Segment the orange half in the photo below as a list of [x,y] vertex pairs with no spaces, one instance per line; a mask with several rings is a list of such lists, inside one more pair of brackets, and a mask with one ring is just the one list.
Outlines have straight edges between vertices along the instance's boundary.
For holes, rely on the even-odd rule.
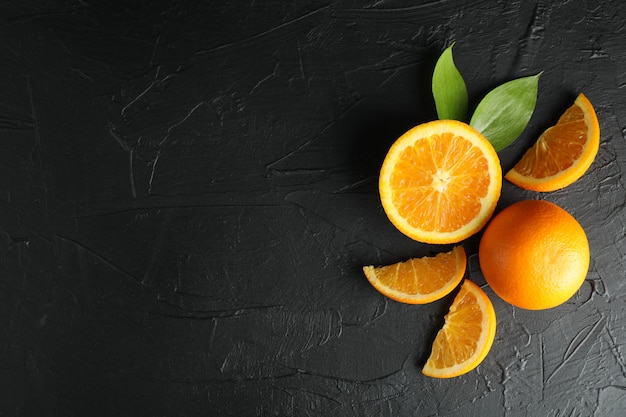
[[451,120],[437,120],[416,126],[400,137],[391,147],[382,165],[379,180],[379,190],[383,209],[396,228],[409,237],[420,242],[441,244],[456,243],[478,232],[486,223],[493,213],[501,192],[502,174],[498,155],[487,139],[472,127],[462,122]]
[[532,147],[524,154],[520,160],[505,176],[507,180],[524,189],[536,191],[548,192],[564,188],[579,179],[590,167],[599,149],[600,135],[599,123],[593,106],[584,94],[580,93],[571,107],[567,109],[554,126],[547,129],[538,139]]
[[406,261],[384,266],[364,266],[363,270],[369,282],[382,294],[396,301],[412,304],[423,304],[435,301],[450,293],[459,283],[465,274],[466,266],[466,254],[462,246],[458,246],[447,252],[438,254],[432,257],[413,258]]
[[436,378],[450,378],[464,374],[476,368],[485,358],[490,350],[495,338],[496,328],[496,320],[495,311],[490,300],[481,288],[469,280],[465,280],[454,300],[445,318],[445,323],[438,333],[432,346],[432,351],[422,371],[424,375]]

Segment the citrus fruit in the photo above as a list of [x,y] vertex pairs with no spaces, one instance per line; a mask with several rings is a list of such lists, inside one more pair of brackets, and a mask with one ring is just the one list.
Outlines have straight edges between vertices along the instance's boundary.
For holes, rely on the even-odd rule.
[[581,286],[587,275],[590,258],[588,241],[584,230],[575,218],[562,208],[550,202],[538,200],[527,200],[514,203],[495,215],[485,230],[479,245],[479,263],[485,278],[495,293],[504,300],[518,307],[531,310],[537,310],[555,307],[565,302],[573,296]]
[[459,283],[463,278],[466,267],[466,254],[462,246],[456,246],[451,251],[438,254],[432,257],[413,258],[406,261],[384,266],[364,266],[363,270],[368,280],[380,293],[396,301],[412,304],[425,304],[439,299],[450,293]]
[[404,134],[391,146],[382,165],[379,180],[379,190],[383,209],[396,228],[414,240],[427,243],[456,243],[474,234],[484,226],[492,214],[501,192],[502,178],[500,162],[495,150],[485,137],[465,123],[452,120],[437,120],[416,126]]
[[548,192],[563,188],[571,184],[581,177],[588,169],[595,158],[599,148],[600,128],[594,108],[588,99],[581,92],[576,99],[573,105],[566,110],[554,126],[548,128],[522,157],[518,163],[505,175],[506,179],[520,187],[528,190]]
[[421,372],[425,375],[438,378],[449,378],[466,373],[477,367],[487,355],[495,338],[496,328],[496,320],[495,311],[490,300],[481,288],[469,280],[465,280],[445,317],[445,323],[438,333],[433,343],[431,354]]

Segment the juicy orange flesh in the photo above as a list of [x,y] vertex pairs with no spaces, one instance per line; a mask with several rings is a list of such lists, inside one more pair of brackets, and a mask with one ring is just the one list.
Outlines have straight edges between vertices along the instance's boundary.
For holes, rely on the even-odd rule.
[[[432,258],[417,258],[392,265],[376,268],[376,275],[382,283],[401,292],[409,294],[429,294],[439,290],[445,285],[456,272],[457,268],[456,256],[454,252],[441,253]],[[425,277],[429,279],[419,279],[420,276]]]
[[393,202],[401,216],[407,219],[410,225],[426,231],[436,231],[447,232],[454,231],[467,224],[477,216],[482,206],[481,201],[487,194],[489,184],[488,163],[481,151],[465,138],[451,133],[440,134],[418,139],[401,153],[390,180]]
[[445,324],[437,335],[432,347],[432,351],[429,361],[433,367],[440,369],[448,368],[465,361],[471,357],[475,352],[477,347],[477,343],[480,338],[483,318],[481,309],[474,294],[461,287],[461,289],[445,318]]
[[577,105],[573,105],[563,114],[555,125],[545,131],[534,145],[529,149],[515,166],[514,170],[525,176],[537,178],[545,178],[556,174],[572,166],[575,161],[580,158],[587,139],[588,126],[585,121],[582,109]]

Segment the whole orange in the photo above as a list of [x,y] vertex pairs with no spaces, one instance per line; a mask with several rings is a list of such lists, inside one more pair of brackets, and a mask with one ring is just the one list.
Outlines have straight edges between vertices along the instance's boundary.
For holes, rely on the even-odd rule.
[[550,202],[539,200],[528,200],[515,203],[504,209],[493,218],[486,228],[479,244],[479,261],[481,269],[489,285],[498,296],[511,304],[524,309],[537,310],[555,307],[565,302],[575,294],[585,280],[588,271],[590,256],[588,241],[584,230],[575,218],[562,208]]

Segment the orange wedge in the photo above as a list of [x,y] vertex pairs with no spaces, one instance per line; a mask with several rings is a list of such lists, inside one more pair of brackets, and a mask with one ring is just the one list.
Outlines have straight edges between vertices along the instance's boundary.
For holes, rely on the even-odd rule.
[[478,286],[469,280],[465,280],[454,300],[445,318],[445,323],[438,333],[432,346],[432,351],[422,371],[424,375],[436,378],[449,378],[465,374],[478,366],[488,354],[494,340],[496,331],[496,320],[495,311],[489,298]]
[[466,267],[466,254],[462,246],[458,246],[445,253],[440,253],[433,257],[412,258],[407,261],[385,266],[364,266],[363,270],[370,283],[382,294],[396,301],[411,304],[425,304],[439,299],[450,293],[459,283],[463,278]]
[[517,164],[506,174],[505,178],[520,187],[529,190],[546,192],[561,189],[571,184],[580,178],[589,168],[595,158],[599,148],[600,129],[599,124],[594,108],[584,94],[580,93],[571,107],[567,109],[554,126],[547,129],[536,142],[523,156]]
[[502,176],[500,162],[495,150],[485,137],[465,123],[452,120],[437,120],[416,126],[400,137],[391,147],[382,165],[379,180],[379,191],[383,208],[388,217],[398,230],[413,239],[421,242],[442,244],[459,242],[479,231],[492,215],[501,192]]

